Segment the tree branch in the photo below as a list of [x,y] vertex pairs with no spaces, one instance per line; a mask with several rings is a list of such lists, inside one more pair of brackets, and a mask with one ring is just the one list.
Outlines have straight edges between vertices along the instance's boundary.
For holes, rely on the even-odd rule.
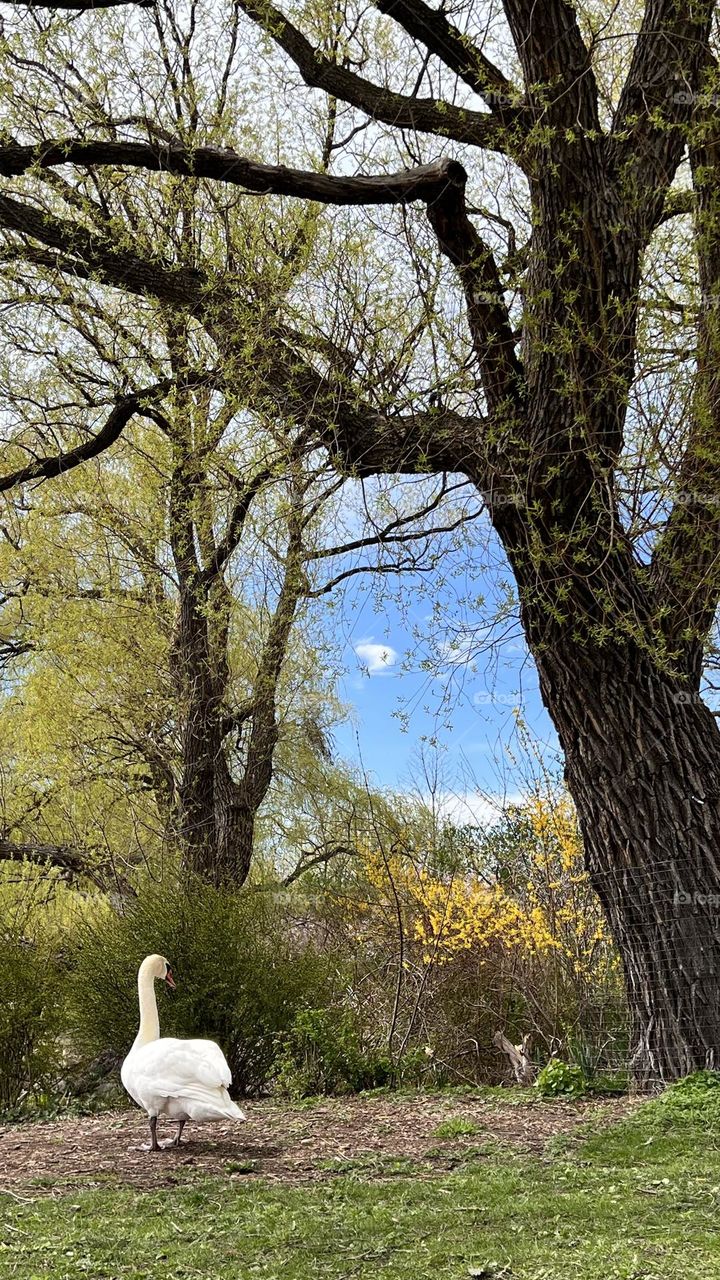
[[0,492],[5,492],[21,484],[36,480],[43,480],[57,477],[105,451],[118,439],[126,425],[135,414],[142,411],[144,403],[149,400],[162,398],[174,383],[167,379],[146,390],[121,397],[112,410],[104,426],[92,437],[74,448],[51,457],[37,459],[23,467],[0,477]]
[[697,205],[696,194],[690,187],[684,190],[671,191],[667,194],[662,212],[657,221],[660,224],[679,216],[685,216],[695,213]]
[[37,240],[65,255],[65,261],[56,262],[57,269],[86,278],[96,276],[104,282],[142,296],[158,297],[169,303],[191,309],[199,305],[203,289],[211,285],[210,276],[195,268],[170,266],[158,260],[140,258],[129,252],[117,248],[110,241],[70,221],[46,213],[27,203],[2,193],[0,197],[0,226]]
[[504,8],[524,74],[528,101],[534,109],[534,116],[541,110],[544,118],[559,126],[576,131],[578,126],[585,131],[600,132],[597,86],[592,68],[590,54],[582,38],[573,6],[565,0],[544,0],[541,6],[535,0],[504,0]]
[[352,540],[344,544],[321,548],[307,553],[306,562],[312,562],[347,554],[370,547],[388,544],[392,545],[416,541],[438,532],[448,532],[481,515],[485,507],[481,505],[469,515],[463,515],[450,526],[444,526],[440,529],[432,529],[412,530],[406,534],[399,531],[420,519],[426,520],[454,490],[464,488],[463,484],[448,486],[446,482],[447,477],[443,477],[443,483],[441,488],[431,501],[425,503],[422,508],[409,514],[397,517],[369,536]]
[[[267,327],[257,339],[256,371],[260,384],[277,411],[311,429],[341,464],[341,469],[361,477],[389,471],[414,475],[421,471],[463,471],[469,460],[479,461],[483,419],[447,411],[391,417],[376,410],[335,378],[322,375],[280,332],[268,332]],[[184,308],[202,320],[222,351],[231,352],[238,325],[234,295],[220,278],[198,269],[172,266],[118,249],[104,237],[43,212],[10,196],[0,196],[0,224],[60,251],[57,269]],[[465,171],[455,161],[443,160],[422,169],[421,183],[431,169],[431,181],[422,186],[423,198],[440,193],[428,211],[443,249],[459,268],[465,284],[479,349],[487,338],[489,400],[498,401],[511,392],[508,375],[519,371],[494,261],[464,212]],[[241,368],[248,368],[247,333],[242,335]],[[407,193],[418,190],[413,176]]]
[[80,850],[68,845],[18,843],[0,837],[0,860],[38,865],[59,870],[65,879],[86,878],[104,892],[114,888],[125,894],[134,893],[126,879],[110,862],[98,863],[93,861],[93,856],[88,850]]
[[465,294],[469,325],[477,354],[489,412],[493,415],[516,417],[523,411],[524,377],[521,363],[515,351],[515,338],[504,299],[502,281],[492,252],[482,239],[467,215],[465,199],[466,171],[458,162],[447,162],[447,182],[437,198],[428,202],[427,213],[441,250],[456,268]]
[[124,6],[132,4],[142,8],[154,7],[155,0],[2,0],[11,6],[32,9],[56,9],[62,11],[89,11]]
[[707,61],[713,7],[711,3],[688,6],[679,0],[648,0],[639,34],[635,43],[631,65],[613,121],[613,134],[621,136],[612,148],[625,190],[625,199],[629,217],[643,229],[655,226],[662,216],[667,192],[685,148],[687,126],[693,114],[702,70]]
[[650,571],[661,606],[661,626],[671,654],[677,654],[695,690],[699,689],[705,644],[720,600],[720,313],[717,306],[720,299],[720,113],[711,107],[704,125],[702,142],[691,148],[691,164],[696,202],[696,242],[701,300],[699,312],[696,387],[688,434],[679,470],[674,505],[654,552]]
[[253,500],[273,473],[273,466],[267,466],[257,471],[240,490],[229,519],[225,536],[217,545],[210,561],[203,569],[201,576],[204,582],[209,583],[217,577],[237,547],[241,537],[247,515]]
[[287,888],[297,881],[303,874],[315,867],[326,864],[335,858],[340,856],[353,857],[357,856],[357,850],[348,843],[337,842],[326,845],[318,851],[302,851],[295,867],[289,874],[282,879],[281,883],[283,887]]
[[507,112],[503,121],[494,112],[482,113],[455,106],[445,101],[433,99],[421,99],[397,93],[371,82],[326,58],[316,50],[299,29],[290,22],[283,13],[267,0],[239,0],[240,6],[248,17],[260,25],[294,61],[305,83],[342,100],[364,112],[373,119],[395,127],[426,132],[502,152],[508,151]]
[[507,124],[517,119],[517,111],[506,116],[507,108],[518,102],[521,95],[511,81],[485,55],[474,43],[449,21],[443,12],[431,8],[421,0],[374,0],[376,7],[396,22],[413,38],[422,43],[429,52],[436,56],[474,91],[492,105],[495,114]]
[[0,145],[0,174],[9,177],[21,175],[34,167],[47,168],[63,165],[130,167],[209,179],[240,186],[253,193],[283,195],[335,205],[391,205],[431,199],[438,195],[447,181],[451,162],[445,159],[392,174],[371,176],[336,176],[253,162],[229,148],[192,147],[158,141],[145,143],[103,140],[88,141],[65,139],[29,146],[10,144]]

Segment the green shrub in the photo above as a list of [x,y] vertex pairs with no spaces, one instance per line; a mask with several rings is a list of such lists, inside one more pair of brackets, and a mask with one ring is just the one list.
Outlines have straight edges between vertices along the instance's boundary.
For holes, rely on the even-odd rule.
[[44,937],[37,925],[36,886],[29,882],[20,901],[0,899],[0,1111],[36,1105],[54,1088],[61,1071],[60,1031],[62,1007],[62,967],[51,937]]
[[138,1025],[136,970],[146,954],[157,952],[169,958],[177,985],[175,993],[156,983],[162,1034],[213,1038],[221,1045],[233,1072],[234,1090],[244,1093],[258,1092],[267,1084],[276,1054],[278,1035],[292,1025],[299,1008],[332,1001],[342,980],[335,964],[298,936],[278,901],[268,894],[251,891],[232,892],[194,882],[146,885],[120,916],[108,909],[81,929],[70,1002],[73,1036],[87,1058],[102,1054],[117,1066],[131,1047]]
[[280,1051],[276,1060],[276,1083],[279,1091],[293,1097],[346,1093],[381,1087],[391,1082],[393,1075],[392,1065],[387,1055],[362,1045],[359,1030],[354,1016],[347,1010],[327,1008],[299,1009],[288,1033],[280,1040]]
[[587,1091],[587,1083],[581,1068],[558,1059],[552,1059],[540,1072],[536,1081],[536,1088],[542,1097],[557,1097],[576,1098],[583,1097]]

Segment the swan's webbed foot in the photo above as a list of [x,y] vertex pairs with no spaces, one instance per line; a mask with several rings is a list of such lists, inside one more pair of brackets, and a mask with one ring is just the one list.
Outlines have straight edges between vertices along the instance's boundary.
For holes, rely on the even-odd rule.
[[181,1135],[186,1122],[185,1120],[180,1120],[178,1124],[177,1132],[174,1139],[168,1144],[169,1147],[178,1148],[181,1144]]

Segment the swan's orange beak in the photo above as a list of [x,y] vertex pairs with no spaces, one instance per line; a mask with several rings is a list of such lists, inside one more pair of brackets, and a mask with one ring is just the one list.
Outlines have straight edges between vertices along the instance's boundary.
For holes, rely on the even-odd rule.
[[176,989],[176,985],[173,976],[172,971],[169,967],[165,977],[165,981],[171,989]]

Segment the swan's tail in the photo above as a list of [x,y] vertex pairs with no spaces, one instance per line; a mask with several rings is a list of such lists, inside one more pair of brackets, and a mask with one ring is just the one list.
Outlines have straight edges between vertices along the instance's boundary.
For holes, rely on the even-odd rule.
[[245,1114],[229,1096],[226,1091],[224,1100],[226,1107],[224,1114],[228,1115],[229,1117],[239,1121],[246,1121],[247,1117]]
[[188,1117],[192,1120],[210,1120],[229,1119],[243,1122],[248,1118],[230,1097],[226,1088],[222,1086],[216,1090],[205,1089],[196,1087],[183,1093],[183,1102],[186,1106]]

